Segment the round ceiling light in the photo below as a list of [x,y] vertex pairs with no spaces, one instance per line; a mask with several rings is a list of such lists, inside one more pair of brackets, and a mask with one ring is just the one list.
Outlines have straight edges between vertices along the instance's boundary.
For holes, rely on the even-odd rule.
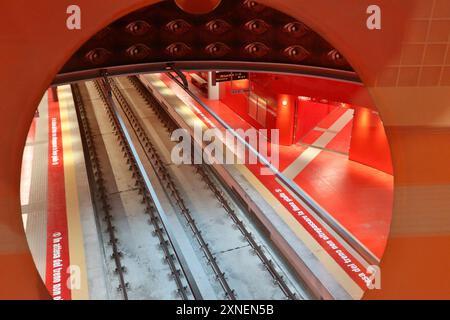
[[210,12],[217,8],[218,6],[221,2],[221,0],[174,0],[178,7],[179,7],[184,11],[188,13],[195,14],[205,14]]

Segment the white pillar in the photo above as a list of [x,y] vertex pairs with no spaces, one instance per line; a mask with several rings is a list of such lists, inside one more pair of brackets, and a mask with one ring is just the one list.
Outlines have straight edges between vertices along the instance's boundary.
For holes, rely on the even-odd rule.
[[220,88],[219,83],[215,83],[215,81],[213,81],[213,72],[208,72],[208,99],[211,100],[219,100],[220,98]]

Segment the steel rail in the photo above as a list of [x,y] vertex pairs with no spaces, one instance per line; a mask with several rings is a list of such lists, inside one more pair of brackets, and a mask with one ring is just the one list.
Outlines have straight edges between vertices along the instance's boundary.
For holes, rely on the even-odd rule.
[[113,79],[109,79],[112,90],[123,111],[128,118],[129,122],[133,124],[133,129],[140,140],[142,146],[143,146],[152,165],[163,186],[174,199],[177,206],[187,222],[192,232],[214,273],[217,279],[225,292],[226,297],[232,300],[236,300],[236,294],[229,284],[224,273],[218,264],[215,257],[209,248],[209,244],[205,240],[194,219],[189,209],[186,205],[175,184],[171,175],[165,166],[160,157],[158,152],[151,141],[148,137],[139,120],[130,106],[127,100],[123,95]]
[[[288,299],[293,300],[297,300],[298,298],[296,294],[290,289],[283,277],[276,269],[272,260],[269,259],[260,245],[258,245],[251,232],[248,231],[242,220],[240,220],[235,211],[218,186],[213,181],[208,172],[207,166],[201,164],[197,165],[192,165],[196,168],[196,172],[201,176],[203,180],[213,193],[224,209],[233,221],[249,244],[260,259],[267,270],[271,275],[275,282],[280,288]],[[165,127],[169,128],[168,132],[179,127],[171,117],[167,113],[157,100],[142,84],[136,77],[129,77],[130,81],[143,98],[147,100],[148,103],[161,120]],[[194,157],[193,153],[191,156]]]
[[[130,165],[130,170],[133,171],[133,176],[136,180],[136,186],[138,186],[140,194],[142,194],[142,202],[146,204],[146,213],[150,215],[150,222],[154,228],[154,234],[158,237],[160,244],[165,256],[165,260],[168,264],[173,278],[177,286],[179,294],[184,301],[189,299],[187,287],[183,283],[182,278],[182,271],[176,266],[175,261],[182,265],[172,240],[162,220],[158,207],[162,208],[149,190],[145,181],[146,177],[142,173],[143,167],[139,163],[138,156],[133,146],[129,144],[130,138],[126,131],[126,129],[114,109],[111,93],[108,89],[107,80],[96,81],[96,86],[99,91],[106,106],[108,114],[119,137],[122,150],[127,158]],[[198,299],[202,299],[201,295],[188,279],[192,294]],[[167,234],[167,240],[165,236]]]
[[272,260],[267,257],[262,248],[256,241],[251,232],[248,231],[243,221],[238,216],[222,192],[214,183],[203,166],[205,165],[196,165],[197,172],[212,191],[218,200],[240,231],[244,237],[258,256],[267,270],[271,275],[275,282],[280,288],[288,299],[293,300],[297,300],[296,294],[292,291],[284,280],[284,278],[276,269]]
[[[100,202],[100,207],[104,214],[104,220],[107,225],[107,231],[110,239],[109,244],[112,248],[113,253],[112,253],[111,257],[114,261],[116,266],[115,272],[119,278],[119,285],[118,289],[122,292],[124,300],[128,300],[128,295],[127,290],[129,286],[124,277],[125,268],[121,262],[122,253],[118,247],[118,240],[115,233],[115,228],[112,222],[113,218],[110,212],[111,208],[109,204],[108,197],[104,183],[103,175],[94,142],[90,124],[79,88],[77,84],[73,84],[71,87],[74,99],[76,111],[79,123],[81,124],[81,131],[80,129],[85,154],[89,156],[87,163],[89,163],[88,169],[88,173],[95,182],[95,190],[96,196]],[[100,219],[97,215],[98,210],[95,210],[98,221]],[[96,201],[94,201],[95,207],[97,207]]]

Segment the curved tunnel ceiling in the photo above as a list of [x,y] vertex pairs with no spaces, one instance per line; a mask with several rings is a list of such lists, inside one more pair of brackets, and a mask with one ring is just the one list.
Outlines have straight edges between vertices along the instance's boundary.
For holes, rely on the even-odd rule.
[[346,59],[323,38],[303,23],[281,12],[249,0],[232,0],[222,1],[220,5],[210,13],[199,15],[186,13],[171,0],[158,3],[132,13],[116,21],[98,33],[80,48],[65,65],[55,79],[55,83],[71,81],[97,76],[100,70],[118,68],[139,71],[151,69],[150,64],[170,62],[185,62],[189,61],[222,62],[215,64],[219,68],[225,68],[235,61],[253,64],[268,61],[290,68],[306,70],[314,75],[331,76],[346,80],[359,81]]

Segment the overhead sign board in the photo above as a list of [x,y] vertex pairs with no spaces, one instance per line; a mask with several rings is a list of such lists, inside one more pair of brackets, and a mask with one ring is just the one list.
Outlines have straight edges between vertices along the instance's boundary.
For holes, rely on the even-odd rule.
[[216,77],[216,82],[223,82],[235,80],[239,80],[248,79],[248,73],[246,72],[216,72],[215,79]]

